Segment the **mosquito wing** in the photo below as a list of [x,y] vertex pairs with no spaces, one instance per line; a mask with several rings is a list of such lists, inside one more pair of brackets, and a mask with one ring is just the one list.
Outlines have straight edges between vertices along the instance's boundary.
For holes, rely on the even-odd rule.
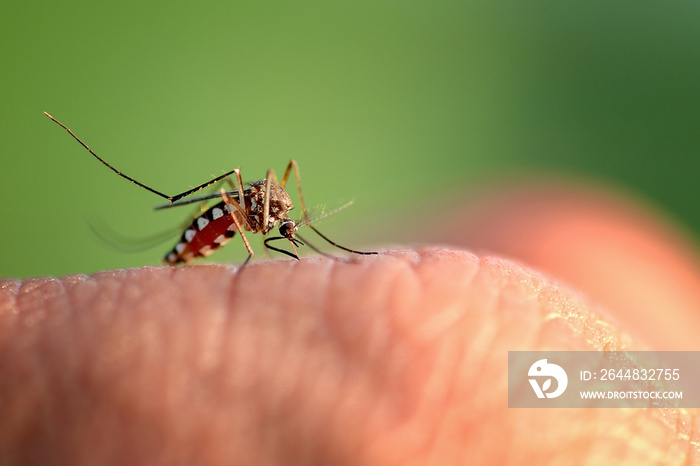
[[180,225],[151,235],[140,237],[132,237],[121,234],[108,225],[101,217],[94,217],[87,220],[89,227],[98,239],[102,241],[107,246],[118,252],[127,253],[135,253],[144,251],[170,240],[178,234],[182,229]]

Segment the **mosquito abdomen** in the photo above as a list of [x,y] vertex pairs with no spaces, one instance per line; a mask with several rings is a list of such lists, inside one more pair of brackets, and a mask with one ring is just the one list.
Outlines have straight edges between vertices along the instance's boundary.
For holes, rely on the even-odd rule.
[[194,219],[190,225],[185,229],[179,241],[169,253],[165,255],[164,261],[172,265],[190,261],[198,257],[205,257],[228,242],[238,230],[231,214],[235,207],[221,201]]

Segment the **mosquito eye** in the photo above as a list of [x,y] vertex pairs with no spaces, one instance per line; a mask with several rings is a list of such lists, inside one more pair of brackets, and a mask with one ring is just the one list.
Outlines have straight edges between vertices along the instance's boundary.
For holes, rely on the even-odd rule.
[[280,223],[279,230],[280,234],[285,237],[289,238],[294,233],[296,229],[293,221],[289,220]]

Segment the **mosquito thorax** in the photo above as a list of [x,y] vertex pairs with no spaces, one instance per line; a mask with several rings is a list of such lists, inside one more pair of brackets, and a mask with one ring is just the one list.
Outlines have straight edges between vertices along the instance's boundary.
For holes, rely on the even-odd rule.
[[264,212],[264,206],[266,195],[266,180],[261,180],[250,183],[250,188],[246,190],[246,206],[248,210],[248,216],[247,220],[253,232],[261,232],[265,234],[269,233],[278,221],[280,221],[288,217],[287,213],[292,209],[292,201],[285,189],[276,183],[271,184],[269,196],[269,211],[266,225],[263,224]]

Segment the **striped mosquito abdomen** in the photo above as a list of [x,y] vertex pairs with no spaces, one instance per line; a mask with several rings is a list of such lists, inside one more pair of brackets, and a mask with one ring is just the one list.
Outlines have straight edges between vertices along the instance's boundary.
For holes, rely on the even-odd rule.
[[230,240],[238,230],[230,213],[235,210],[233,206],[222,201],[207,210],[199,216],[186,228],[177,244],[164,258],[165,262],[172,265],[179,263],[188,262],[195,258],[207,256]]

